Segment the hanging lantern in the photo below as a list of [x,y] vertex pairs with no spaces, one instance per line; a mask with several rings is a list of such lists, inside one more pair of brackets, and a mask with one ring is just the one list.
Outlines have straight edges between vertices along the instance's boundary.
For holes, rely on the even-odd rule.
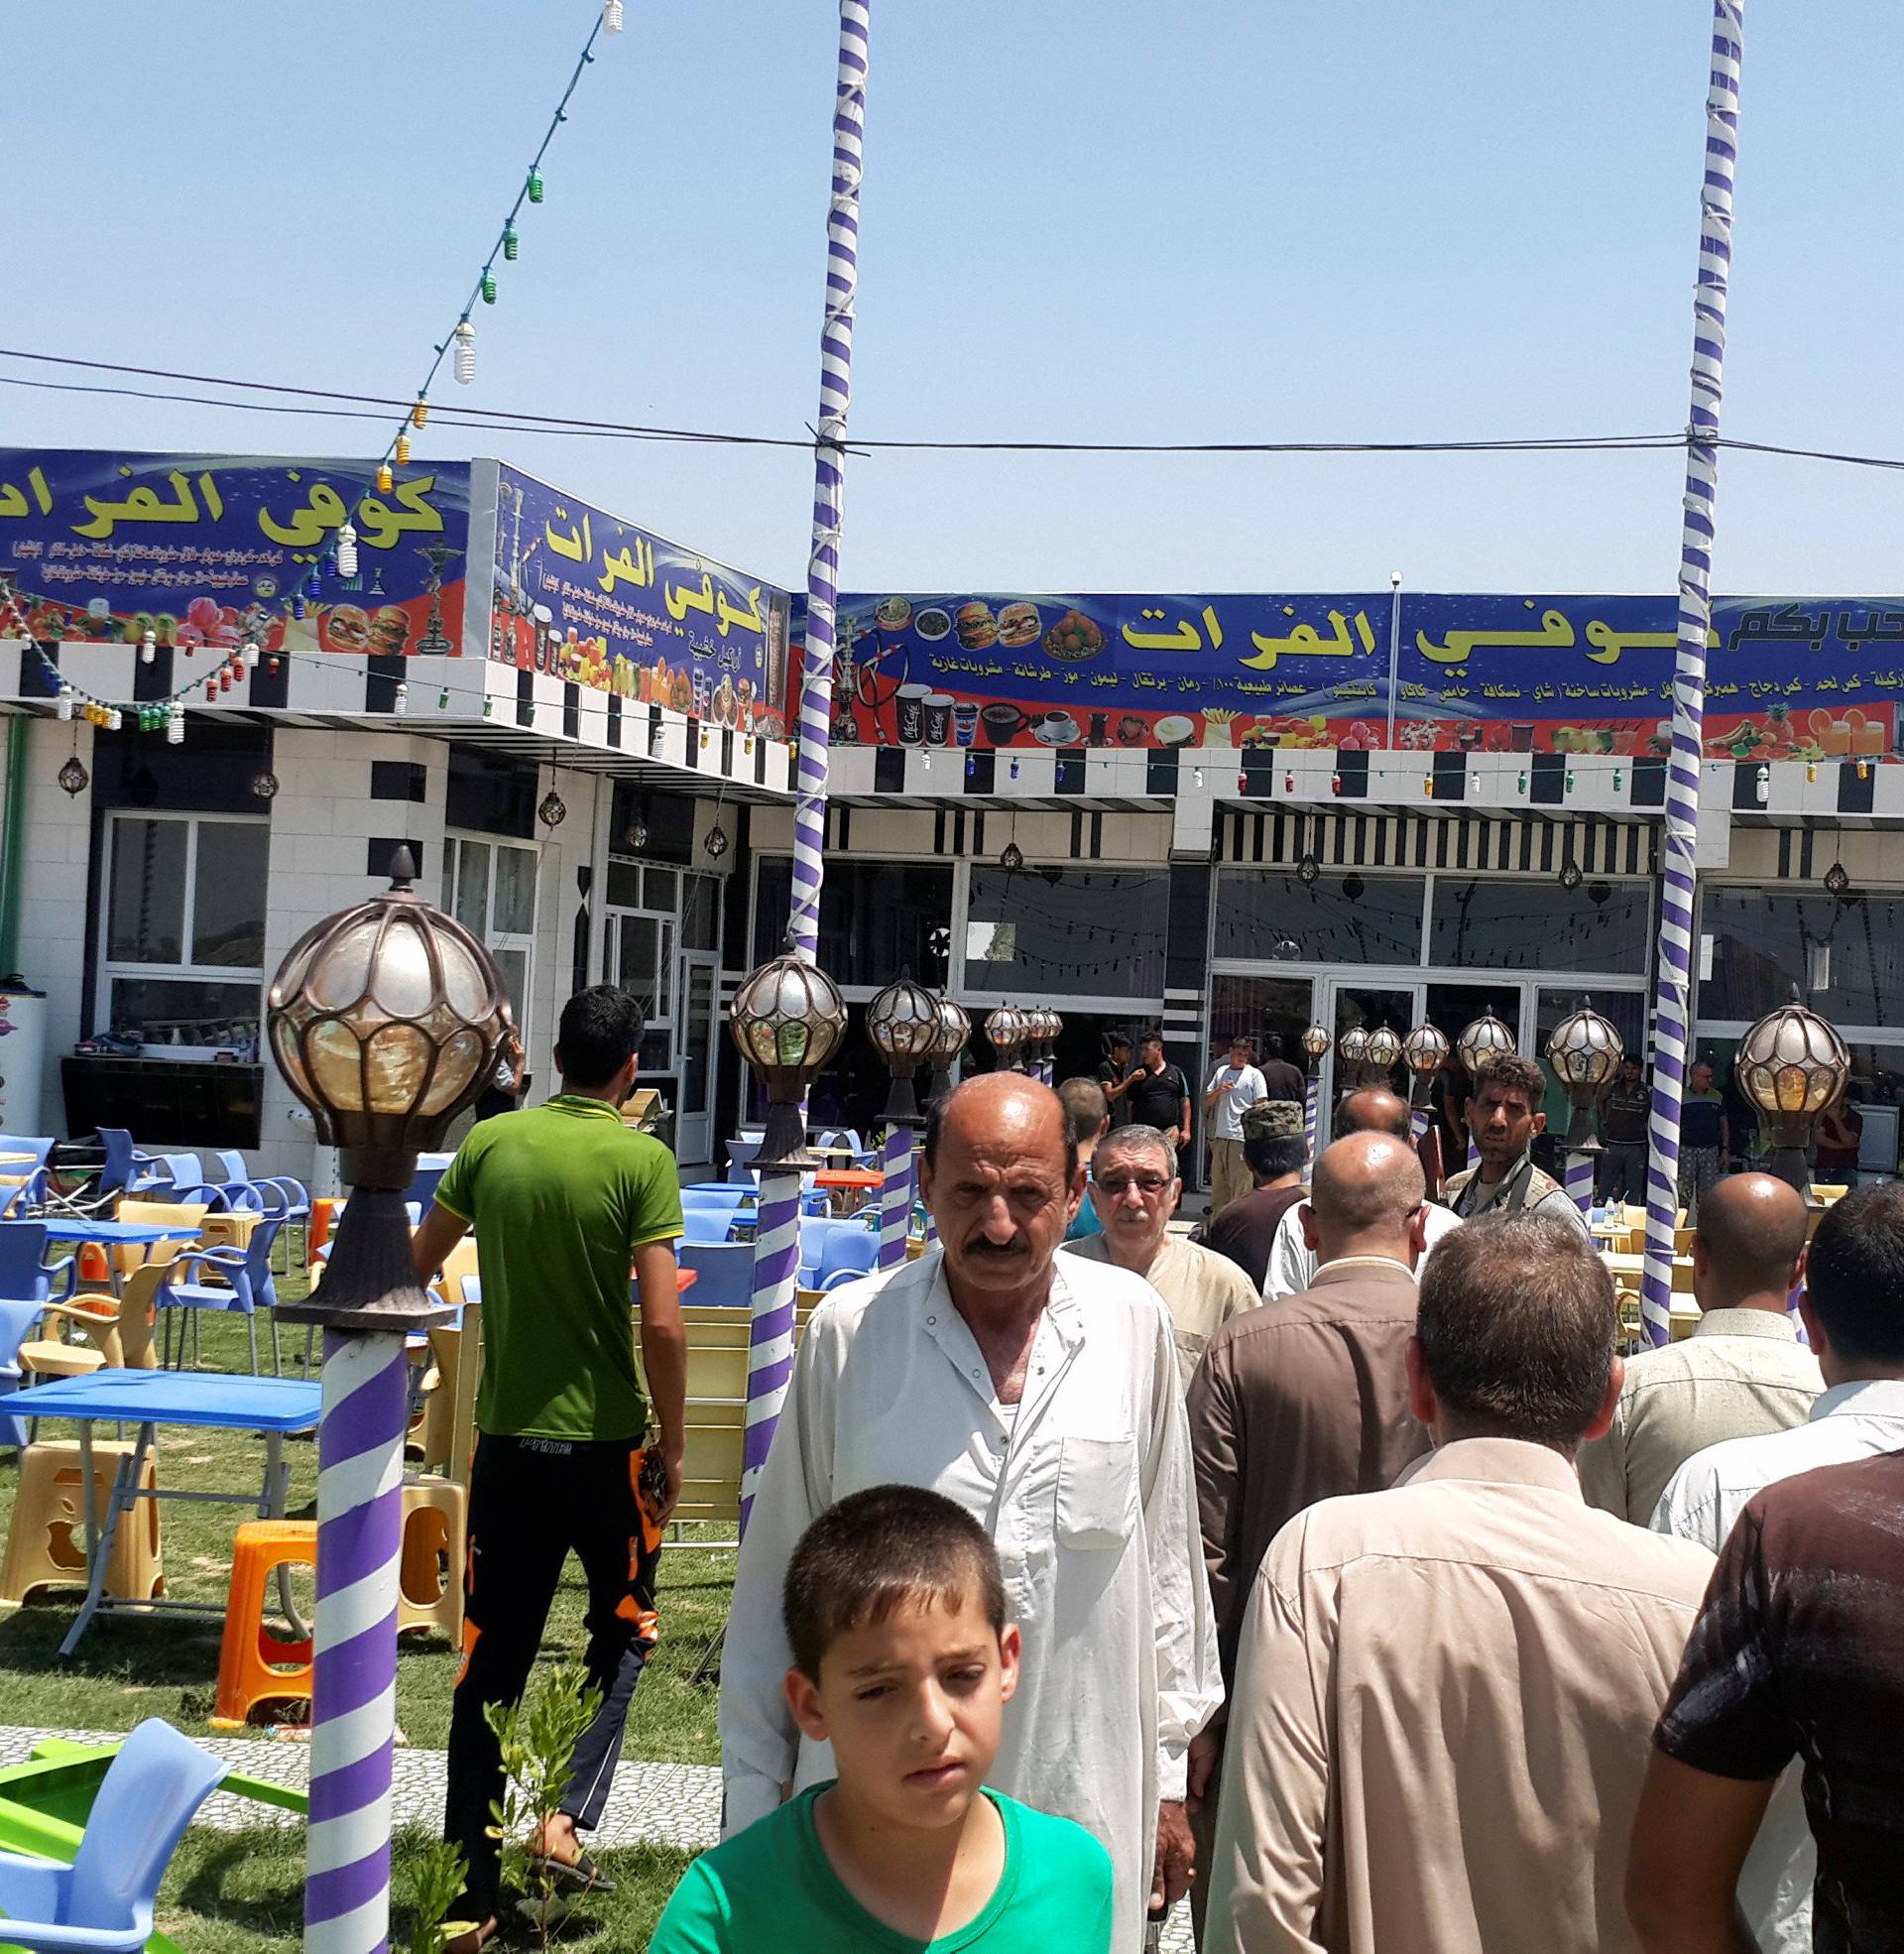
[[335,534],[336,564],[339,574],[344,577],[354,577],[358,570],[358,534],[347,518]]
[[1567,1093],[1573,1110],[1564,1149],[1571,1154],[1598,1154],[1603,1150],[1593,1131],[1593,1108],[1600,1089],[1614,1077],[1623,1056],[1623,1041],[1611,1022],[1591,1008],[1591,1000],[1583,998],[1582,1008],[1560,1022],[1547,1041],[1544,1055]]
[[148,629],[142,633],[139,656],[141,664],[149,666],[155,662],[157,645],[156,631]]
[[505,259],[514,262],[519,258],[520,236],[513,222],[506,223],[502,236],[502,246]]
[[250,784],[250,791],[254,796],[267,801],[275,797],[279,791],[280,785],[275,775],[267,770],[254,776]]
[[401,431],[396,437],[394,445],[395,460],[400,465],[409,465],[412,452],[412,443],[408,431]]
[[466,317],[458,323],[453,334],[454,346],[454,377],[459,384],[468,385],[473,383],[475,376],[475,329]]
[[809,1086],[845,1039],[847,1012],[836,984],[814,965],[790,952],[760,966],[744,980],[729,1011],[732,1039],[767,1092],[770,1104],[765,1134],[754,1163],[759,1173],[818,1165],[805,1152],[801,1105]]
[[1735,1075],[1739,1090],[1756,1111],[1775,1149],[1771,1170],[1802,1191],[1808,1183],[1807,1154],[1816,1120],[1842,1097],[1849,1072],[1849,1055],[1844,1038],[1830,1023],[1800,1002],[1795,986],[1792,1000],[1750,1027],[1736,1048]]
[[90,775],[74,753],[61,767],[56,777],[59,786],[70,796],[75,796],[84,791],[89,784]]
[[1299,860],[1296,867],[1297,877],[1305,887],[1311,887],[1318,881],[1321,871],[1319,860],[1313,854],[1305,854]]
[[730,845],[729,838],[724,828],[717,825],[709,829],[703,844],[706,853],[713,859],[718,860],[726,854]]
[[167,733],[168,743],[174,745],[182,744],[184,736],[184,716],[182,704],[174,701],[169,715],[167,725]]
[[532,204],[540,204],[544,199],[544,182],[538,167],[532,167],[527,180],[527,197]]
[[1009,874],[1014,874],[1023,870],[1025,859],[1022,852],[1014,841],[1010,841],[1002,851],[999,859],[1001,867]]
[[496,279],[492,271],[485,269],[481,274],[479,285],[481,296],[485,304],[494,305],[496,301],[498,288]]
[[537,817],[545,827],[552,829],[560,825],[566,816],[566,804],[552,788],[537,806]]
[[394,474],[389,463],[385,461],[379,463],[376,474],[377,487],[380,493],[389,495],[394,485]]
[[411,412],[411,423],[416,430],[421,431],[427,423],[428,408],[424,397],[419,395]]

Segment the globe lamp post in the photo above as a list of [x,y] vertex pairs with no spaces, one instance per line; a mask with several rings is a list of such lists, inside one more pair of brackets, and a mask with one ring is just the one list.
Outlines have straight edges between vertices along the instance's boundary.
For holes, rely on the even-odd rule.
[[1585,999],[1582,1008],[1559,1023],[1544,1048],[1546,1058],[1569,1097],[1573,1113],[1565,1143],[1566,1158],[1565,1178],[1567,1192],[1584,1214],[1591,1211],[1597,1159],[1604,1150],[1593,1131],[1593,1109],[1600,1090],[1616,1074],[1623,1056],[1623,1044],[1616,1028]]
[[892,1084],[885,1114],[884,1160],[878,1263],[884,1270],[904,1262],[913,1188],[913,1149],[919,1122],[912,1080],[918,1066],[929,1061],[936,1047],[941,1027],[938,998],[902,971],[900,978],[878,993],[867,1007],[866,1033],[889,1068]]
[[1433,1080],[1442,1069],[1450,1052],[1450,1044],[1445,1035],[1431,1023],[1425,1021],[1409,1031],[1402,1040],[1402,1054],[1412,1077],[1410,1128],[1411,1141],[1417,1145],[1425,1135],[1432,1117],[1430,1095]]
[[1321,1061],[1330,1049],[1333,1040],[1328,1029],[1318,1022],[1313,1022],[1301,1035],[1300,1041],[1306,1060],[1305,1071],[1304,1132],[1306,1160],[1312,1160],[1316,1154],[1319,1096],[1319,1073]]
[[[1456,1038],[1456,1053],[1467,1075],[1471,1098],[1476,1076],[1481,1066],[1495,1055],[1513,1052],[1516,1048],[1513,1034],[1488,1008],[1482,1017],[1470,1023]],[[1479,1166],[1480,1155],[1470,1126],[1467,1164],[1470,1169]]]
[[985,1032],[996,1055],[998,1070],[1021,1069],[1018,1055],[1030,1037],[1027,1015],[1010,1004],[1000,1006],[990,1014],[985,1023]]
[[1736,1051],[1735,1072],[1740,1090],[1754,1108],[1774,1150],[1770,1170],[1803,1193],[1809,1187],[1808,1152],[1817,1120],[1841,1098],[1849,1074],[1849,1055],[1844,1038],[1830,1023],[1797,1000],[1763,1017],[1746,1032]]

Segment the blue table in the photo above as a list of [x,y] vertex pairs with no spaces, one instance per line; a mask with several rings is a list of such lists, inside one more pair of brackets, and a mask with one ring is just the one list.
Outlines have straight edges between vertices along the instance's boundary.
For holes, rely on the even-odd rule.
[[[282,1455],[285,1435],[315,1429],[320,1417],[320,1386],[315,1382],[252,1376],[105,1369],[87,1376],[59,1379],[18,1395],[15,1402],[22,1416],[71,1418],[78,1424],[89,1579],[85,1601],[60,1651],[72,1654],[95,1614],[126,1607],[145,1614],[224,1615],[224,1603],[115,1600],[103,1594],[110,1553],[119,1523],[142,1497],[249,1506],[261,1520],[283,1517],[289,1474]],[[266,1438],[266,1462],[259,1494],[141,1488],[143,1464],[160,1424],[257,1431]],[[137,1424],[139,1435],[133,1452],[119,1462],[103,1526],[96,1524],[89,1490],[93,1482],[92,1427],[99,1420]],[[287,1570],[279,1570],[280,1603],[298,1636],[306,1631],[292,1602]]]
[[150,1245],[164,1240],[190,1240],[198,1238],[199,1229],[184,1225],[160,1225],[71,1219],[65,1220],[49,1217],[35,1220],[34,1225],[44,1226],[50,1241],[80,1244],[93,1243],[112,1246]]

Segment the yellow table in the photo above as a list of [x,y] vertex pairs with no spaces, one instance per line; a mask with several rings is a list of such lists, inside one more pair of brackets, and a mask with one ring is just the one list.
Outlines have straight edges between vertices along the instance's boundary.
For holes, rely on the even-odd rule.
[[[1672,1334],[1676,1340],[1691,1334],[1699,1321],[1700,1311],[1692,1291],[1692,1257],[1674,1257],[1673,1262],[1673,1291],[1670,1300]],[[1632,1290],[1638,1290],[1643,1279],[1645,1258],[1641,1255],[1606,1253],[1602,1257],[1617,1284]]]

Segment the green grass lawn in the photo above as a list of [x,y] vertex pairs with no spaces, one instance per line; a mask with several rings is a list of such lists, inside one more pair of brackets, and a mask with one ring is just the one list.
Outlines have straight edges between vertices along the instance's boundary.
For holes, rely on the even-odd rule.
[[[24,1607],[0,1609],[0,1724],[115,1733],[157,1714],[190,1735],[207,1735],[218,1663],[220,1619],[98,1617],[72,1659],[57,1652],[78,1606],[78,1589],[44,1593]],[[212,1954],[263,1949],[291,1954],[298,1946],[302,1881],[301,1832],[264,1827],[240,1834],[194,1829],[177,1856],[163,1895],[161,1925],[186,1948]],[[664,1549],[659,1582],[660,1644],[633,1700],[623,1752],[630,1760],[718,1764],[715,1685],[692,1675],[726,1619],[735,1555],[688,1545]],[[606,1852],[599,1858],[621,1889],[612,1898],[592,1900],[561,1935],[565,1949],[639,1950],[688,1855],[655,1847]],[[246,1516],[243,1508],[179,1502],[160,1506],[165,1575],[173,1597],[222,1603],[228,1590],[233,1529]],[[256,1489],[263,1465],[263,1440],[234,1431],[161,1431],[158,1470],[162,1487],[234,1491]],[[398,1722],[413,1747],[444,1748],[458,1652],[437,1637],[406,1636],[399,1657]],[[541,1640],[546,1660],[582,1653],[586,1590],[571,1559]],[[205,1367],[236,1372],[249,1364],[242,1322],[208,1315],[201,1326]],[[309,1439],[289,1442],[292,1516],[314,1517],[317,1446]],[[416,1839],[399,1835],[394,1947],[408,1945],[404,1868]],[[0,1535],[10,1526],[18,1478],[16,1454],[0,1453]],[[286,1350],[294,1376],[302,1334],[286,1331]],[[71,1427],[43,1424],[43,1439],[70,1437]],[[709,1527],[703,1537],[732,1537],[730,1530]],[[308,1616],[308,1576],[300,1592]]]

